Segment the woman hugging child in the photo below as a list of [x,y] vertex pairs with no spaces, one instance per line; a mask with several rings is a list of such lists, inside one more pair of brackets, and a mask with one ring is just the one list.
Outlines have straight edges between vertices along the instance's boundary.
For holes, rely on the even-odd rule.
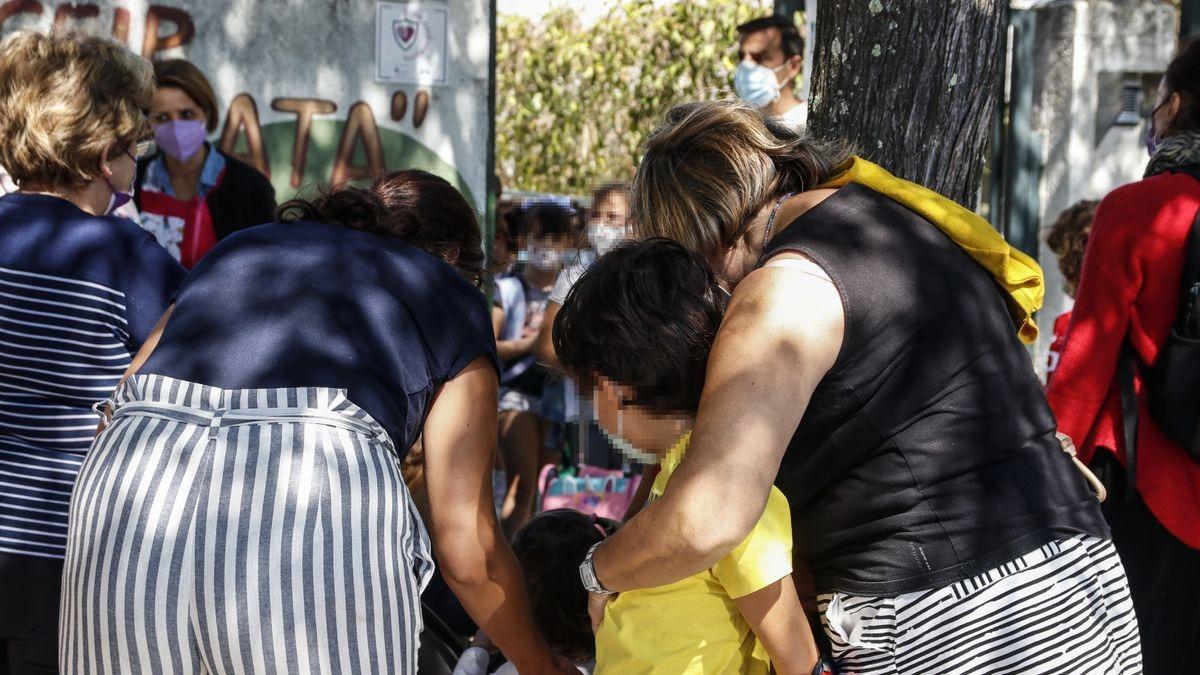
[[[597,420],[616,446],[635,460],[662,464],[651,490],[650,500],[660,497],[685,453],[703,385],[709,352],[721,321],[727,296],[703,260],[672,241],[659,239],[624,245],[599,259],[577,282],[554,321],[553,342],[562,367],[593,393]],[[609,600],[596,634],[596,674],[648,674],[785,673],[807,674],[822,670],[812,632],[792,581],[792,531],[788,501],[778,489],[773,489],[759,523],[742,543],[710,569],[671,585],[622,593]],[[579,570],[586,578],[588,565]]]

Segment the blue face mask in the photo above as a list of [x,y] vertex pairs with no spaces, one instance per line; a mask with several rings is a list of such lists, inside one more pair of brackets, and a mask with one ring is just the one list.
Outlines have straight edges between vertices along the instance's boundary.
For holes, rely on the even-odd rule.
[[782,65],[774,69],[746,60],[738,65],[734,79],[734,88],[739,98],[751,105],[761,109],[773,103],[780,98],[781,86],[776,77],[776,73],[785,66]]

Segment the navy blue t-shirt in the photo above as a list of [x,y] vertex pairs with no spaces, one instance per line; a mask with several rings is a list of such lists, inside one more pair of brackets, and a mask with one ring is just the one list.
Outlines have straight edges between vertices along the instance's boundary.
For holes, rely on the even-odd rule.
[[390,435],[402,458],[419,434],[430,402],[437,389],[477,357],[486,356],[496,364],[496,345],[484,296],[448,264],[400,240],[330,224],[297,222],[260,225],[234,234],[214,247],[189,274],[159,345],[141,371],[227,389],[318,387],[345,389],[350,400],[374,417]]

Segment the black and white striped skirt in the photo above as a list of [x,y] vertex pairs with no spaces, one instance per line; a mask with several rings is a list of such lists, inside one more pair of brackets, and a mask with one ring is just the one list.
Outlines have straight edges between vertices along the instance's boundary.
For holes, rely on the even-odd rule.
[[433,570],[428,538],[401,476],[392,442],[380,425],[337,390],[324,388],[225,390],[153,375],[138,375],[125,382],[114,397],[112,421],[96,440],[83,465],[71,501],[60,630],[60,661],[64,673],[415,673],[418,638],[422,625],[419,596]]
[[819,600],[822,623],[832,643],[834,660],[839,673],[854,674],[1059,674],[1070,675],[1142,673],[1138,628],[1124,570],[1111,542],[1084,535],[1049,544],[980,575],[946,587],[887,598],[853,596],[840,593],[822,595]]

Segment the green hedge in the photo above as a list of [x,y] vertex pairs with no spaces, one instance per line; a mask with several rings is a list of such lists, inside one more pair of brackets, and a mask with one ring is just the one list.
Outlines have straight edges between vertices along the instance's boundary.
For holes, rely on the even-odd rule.
[[497,109],[496,132],[497,168],[505,189],[585,195],[597,181],[631,177],[639,144],[673,103],[732,94],[732,74],[736,64],[736,25],[770,12],[773,2],[760,0],[682,0],[665,5],[649,0],[628,0],[591,26],[583,27],[573,13],[564,9],[554,10],[535,23],[521,17],[503,15],[499,18],[497,48]]

